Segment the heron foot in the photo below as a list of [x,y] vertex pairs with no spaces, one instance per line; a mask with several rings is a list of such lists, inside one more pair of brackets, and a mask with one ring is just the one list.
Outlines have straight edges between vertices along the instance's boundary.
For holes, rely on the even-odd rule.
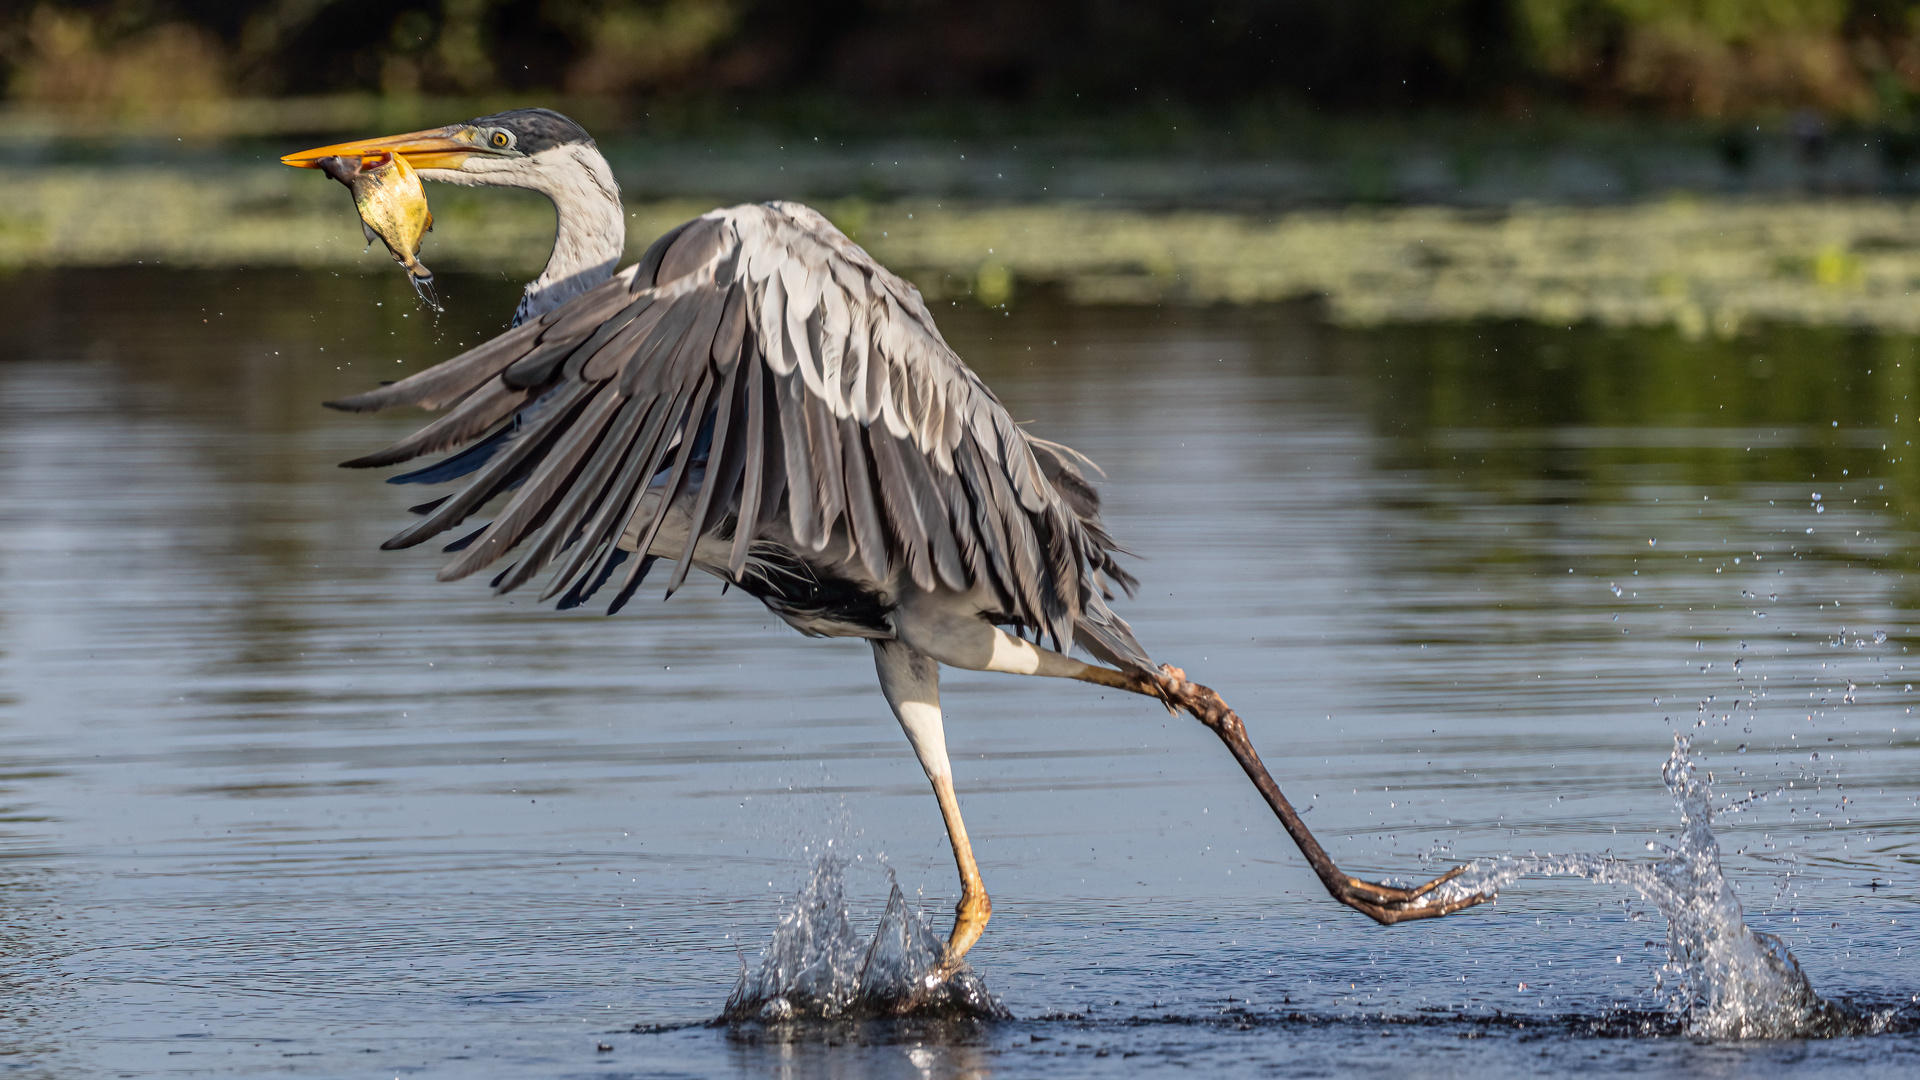
[[955,919],[943,957],[935,970],[942,972],[942,982],[964,964],[964,956],[983,934],[992,912],[992,904],[984,888],[977,887],[963,888],[962,896],[955,909]]
[[968,970],[966,963],[962,959],[947,957],[917,977],[911,992],[892,1007],[893,1015],[904,1016],[914,1014],[934,1003],[938,995],[952,981]]
[[1366,915],[1383,925],[1443,916],[1496,899],[1495,893],[1478,893],[1442,903],[1423,903],[1424,898],[1436,888],[1465,872],[1466,867],[1456,867],[1446,873],[1423,884],[1410,888],[1404,888],[1347,877],[1330,887],[1334,899]]
[[983,887],[964,890],[961,901],[956,905],[954,925],[942,958],[918,977],[911,993],[894,1007],[894,1012],[901,1015],[910,1014],[927,1005],[938,991],[967,968],[964,955],[980,938],[991,915],[991,902]]

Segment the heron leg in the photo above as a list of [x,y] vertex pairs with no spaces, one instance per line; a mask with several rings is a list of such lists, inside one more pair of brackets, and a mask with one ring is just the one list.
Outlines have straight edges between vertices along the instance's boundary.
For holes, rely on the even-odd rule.
[[873,640],[872,645],[881,687],[932,785],[948,833],[963,889],[939,974],[943,979],[958,969],[966,953],[982,935],[991,914],[991,904],[974,857],[953,786],[952,772],[946,749],[938,689],[938,662],[898,641]]
[[1440,904],[1423,899],[1437,887],[1465,871],[1461,867],[1411,889],[1365,881],[1345,874],[1323,849],[1267,771],[1249,739],[1243,722],[1212,689],[1187,680],[1183,671],[1167,665],[1154,672],[1090,665],[1014,636],[980,620],[942,611],[920,610],[895,619],[903,638],[942,663],[965,669],[1068,678],[1156,698],[1172,712],[1185,711],[1213,731],[1228,748],[1334,899],[1383,924],[1438,917],[1494,899],[1493,894],[1475,894]]
[[1216,733],[1236,759],[1333,898],[1384,925],[1442,916],[1495,899],[1493,894],[1476,894],[1443,903],[1422,902],[1426,894],[1465,871],[1461,866],[1423,884],[1406,888],[1365,881],[1345,874],[1319,844],[1265,768],[1236,713],[1210,688],[1187,680],[1183,670],[1165,664],[1154,674],[1079,664],[1079,671],[1062,672],[1067,677],[1157,698],[1172,712],[1184,711]]

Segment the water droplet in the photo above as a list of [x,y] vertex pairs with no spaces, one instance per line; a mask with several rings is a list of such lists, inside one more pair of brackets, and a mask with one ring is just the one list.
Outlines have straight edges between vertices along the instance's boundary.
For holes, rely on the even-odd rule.
[[1736,748],[1736,753],[1741,754],[1747,753],[1749,744],[1743,743]]
[[1611,592],[1614,596],[1619,597],[1623,595],[1623,589],[1616,583],[1610,585]]
[[1872,637],[1873,644],[1884,644],[1888,639],[1888,634],[1884,631],[1875,631]]
[[1825,508],[1823,504],[1816,504],[1815,509],[1816,513],[1824,513]]

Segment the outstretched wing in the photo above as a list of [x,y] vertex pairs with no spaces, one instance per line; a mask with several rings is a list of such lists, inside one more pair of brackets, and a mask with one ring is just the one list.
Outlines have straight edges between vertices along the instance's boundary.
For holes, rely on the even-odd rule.
[[[462,355],[384,388],[330,404],[357,412],[407,404],[452,410],[405,440],[346,465],[377,467],[460,446],[460,453],[391,482],[467,481],[384,547],[410,547],[460,524],[495,496],[512,490],[513,498],[486,526],[449,547],[460,552],[439,577],[457,580],[520,550],[493,584],[504,593],[557,563],[543,597],[578,605],[622,571],[624,534],[647,553],[673,506],[691,504],[692,527],[667,592],[683,581],[697,539],[732,534],[727,574],[737,580],[754,542],[782,523],[804,554],[822,552],[842,524],[853,554],[876,582],[991,590],[1007,619],[1065,643],[1078,639],[1129,664],[1147,662],[1129,631],[1102,603],[1108,581],[1130,588],[1074,451],[1024,435],[990,391],[943,341],[918,294],[806,206],[776,203],[714,211],[661,237],[638,263],[577,298]],[[643,557],[624,568],[612,609],[625,603],[652,560]],[[650,486],[662,495],[644,521],[637,517]]]

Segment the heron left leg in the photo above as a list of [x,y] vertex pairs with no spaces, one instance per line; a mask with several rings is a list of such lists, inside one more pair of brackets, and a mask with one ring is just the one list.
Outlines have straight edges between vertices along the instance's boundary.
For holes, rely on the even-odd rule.
[[898,641],[871,641],[881,687],[931,783],[946,826],[961,881],[962,892],[939,975],[943,978],[958,969],[965,954],[981,936],[991,914],[991,903],[974,858],[953,785],[952,771],[946,749],[938,689],[938,662]]

